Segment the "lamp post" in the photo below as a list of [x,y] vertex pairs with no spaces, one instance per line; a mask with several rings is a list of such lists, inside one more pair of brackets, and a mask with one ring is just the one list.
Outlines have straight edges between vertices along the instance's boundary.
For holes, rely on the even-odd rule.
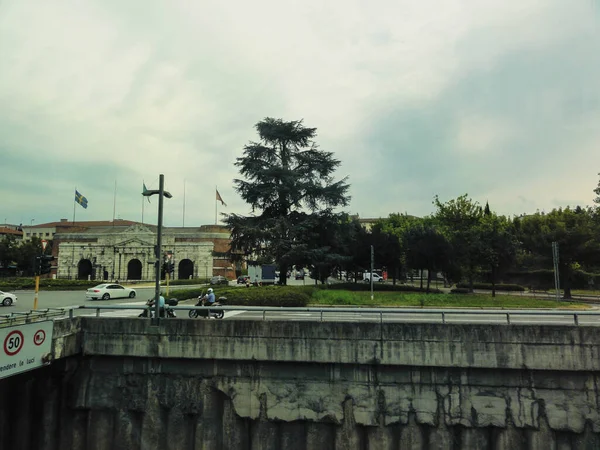
[[146,190],[141,194],[144,196],[151,196],[157,194],[159,195],[158,214],[157,237],[157,243],[155,253],[155,318],[154,323],[158,325],[160,310],[159,306],[160,288],[160,279],[161,259],[162,233],[163,211],[163,201],[164,197],[168,198],[172,198],[172,195],[168,192],[164,190],[164,175],[160,173],[159,180],[159,190]]

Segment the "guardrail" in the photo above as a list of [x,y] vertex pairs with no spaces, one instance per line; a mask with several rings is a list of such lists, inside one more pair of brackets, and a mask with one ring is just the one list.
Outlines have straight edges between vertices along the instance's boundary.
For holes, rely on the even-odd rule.
[[0,314],[0,328],[9,326],[18,325],[52,319],[63,316],[67,313],[68,308],[49,308],[45,309],[31,310],[27,312],[12,312],[9,314]]
[[[399,308],[355,308],[333,307],[326,308],[314,307],[270,307],[248,306],[165,306],[165,309],[171,309],[175,311],[210,310],[262,312],[262,320],[267,320],[267,312],[279,312],[318,313],[320,322],[324,321],[324,315],[329,315],[337,313],[372,314],[378,316],[379,321],[383,323],[384,315],[421,315],[440,316],[442,323],[447,323],[448,316],[462,315],[503,316],[506,320],[506,324],[511,324],[514,316],[558,316],[567,317],[572,316],[574,325],[579,325],[579,317],[584,316],[600,316],[600,311],[548,310],[488,310],[466,309],[421,309]],[[96,310],[96,316],[100,317],[100,310],[146,310],[155,308],[142,305],[138,306],[104,305],[93,306],[84,305],[69,309],[69,317],[73,317],[75,309],[89,309]]]

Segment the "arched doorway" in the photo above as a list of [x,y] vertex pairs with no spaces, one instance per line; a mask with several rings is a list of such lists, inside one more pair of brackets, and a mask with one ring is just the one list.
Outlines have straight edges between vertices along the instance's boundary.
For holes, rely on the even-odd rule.
[[77,279],[82,280],[87,280],[89,276],[90,279],[94,279],[93,272],[93,266],[91,261],[87,259],[83,259],[79,261],[78,266],[78,272]]
[[141,280],[142,278],[142,264],[140,260],[136,259],[133,259],[129,261],[127,268],[127,279],[130,280]]
[[193,274],[194,264],[191,260],[187,259],[184,259],[179,262],[178,273],[178,278],[181,279],[188,279],[193,277]]

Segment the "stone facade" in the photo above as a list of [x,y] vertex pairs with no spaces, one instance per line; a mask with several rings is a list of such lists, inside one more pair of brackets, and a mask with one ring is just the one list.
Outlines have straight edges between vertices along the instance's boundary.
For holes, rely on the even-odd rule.
[[[56,278],[121,281],[154,280],[154,250],[156,242],[156,227],[151,225],[134,224],[126,226],[104,226],[60,233],[56,233],[54,249],[56,260]],[[190,228],[164,227],[162,235],[162,254],[170,254],[175,267],[174,279],[204,278],[216,275],[222,275],[231,279],[236,276],[230,263],[224,257],[214,256],[213,252],[224,253],[229,248],[229,233],[226,228],[218,226],[205,226]]]

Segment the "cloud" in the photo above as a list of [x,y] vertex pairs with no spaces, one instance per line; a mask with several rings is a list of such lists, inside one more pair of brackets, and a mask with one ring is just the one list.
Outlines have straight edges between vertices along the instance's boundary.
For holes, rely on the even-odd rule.
[[[37,223],[71,216],[74,186],[90,199],[90,208],[77,214],[82,219],[111,219],[113,210],[114,185],[117,181],[117,217],[141,219],[141,183],[157,188],[158,173],[165,173],[166,183],[174,198],[165,202],[165,224],[181,225],[183,217],[183,188],[185,179],[186,226],[214,222],[215,185],[228,205],[225,211],[246,214],[249,209],[235,192],[231,181],[238,176],[234,163],[247,141],[257,139],[253,125],[266,116],[305,120],[305,125],[318,128],[318,143],[342,161],[339,177],[350,175],[352,202],[349,209],[365,217],[400,212],[428,214],[434,194],[448,199],[466,192],[504,214],[521,213],[523,208],[550,208],[562,202],[590,203],[597,183],[600,54],[599,11],[591,2],[567,3],[558,0],[413,2],[384,0],[335,2],[258,0],[250,3],[194,2],[55,1],[51,3],[5,0],[0,7],[0,153],[4,182],[0,184],[1,206],[10,223],[36,218]],[[146,219],[153,214],[147,206]]]

